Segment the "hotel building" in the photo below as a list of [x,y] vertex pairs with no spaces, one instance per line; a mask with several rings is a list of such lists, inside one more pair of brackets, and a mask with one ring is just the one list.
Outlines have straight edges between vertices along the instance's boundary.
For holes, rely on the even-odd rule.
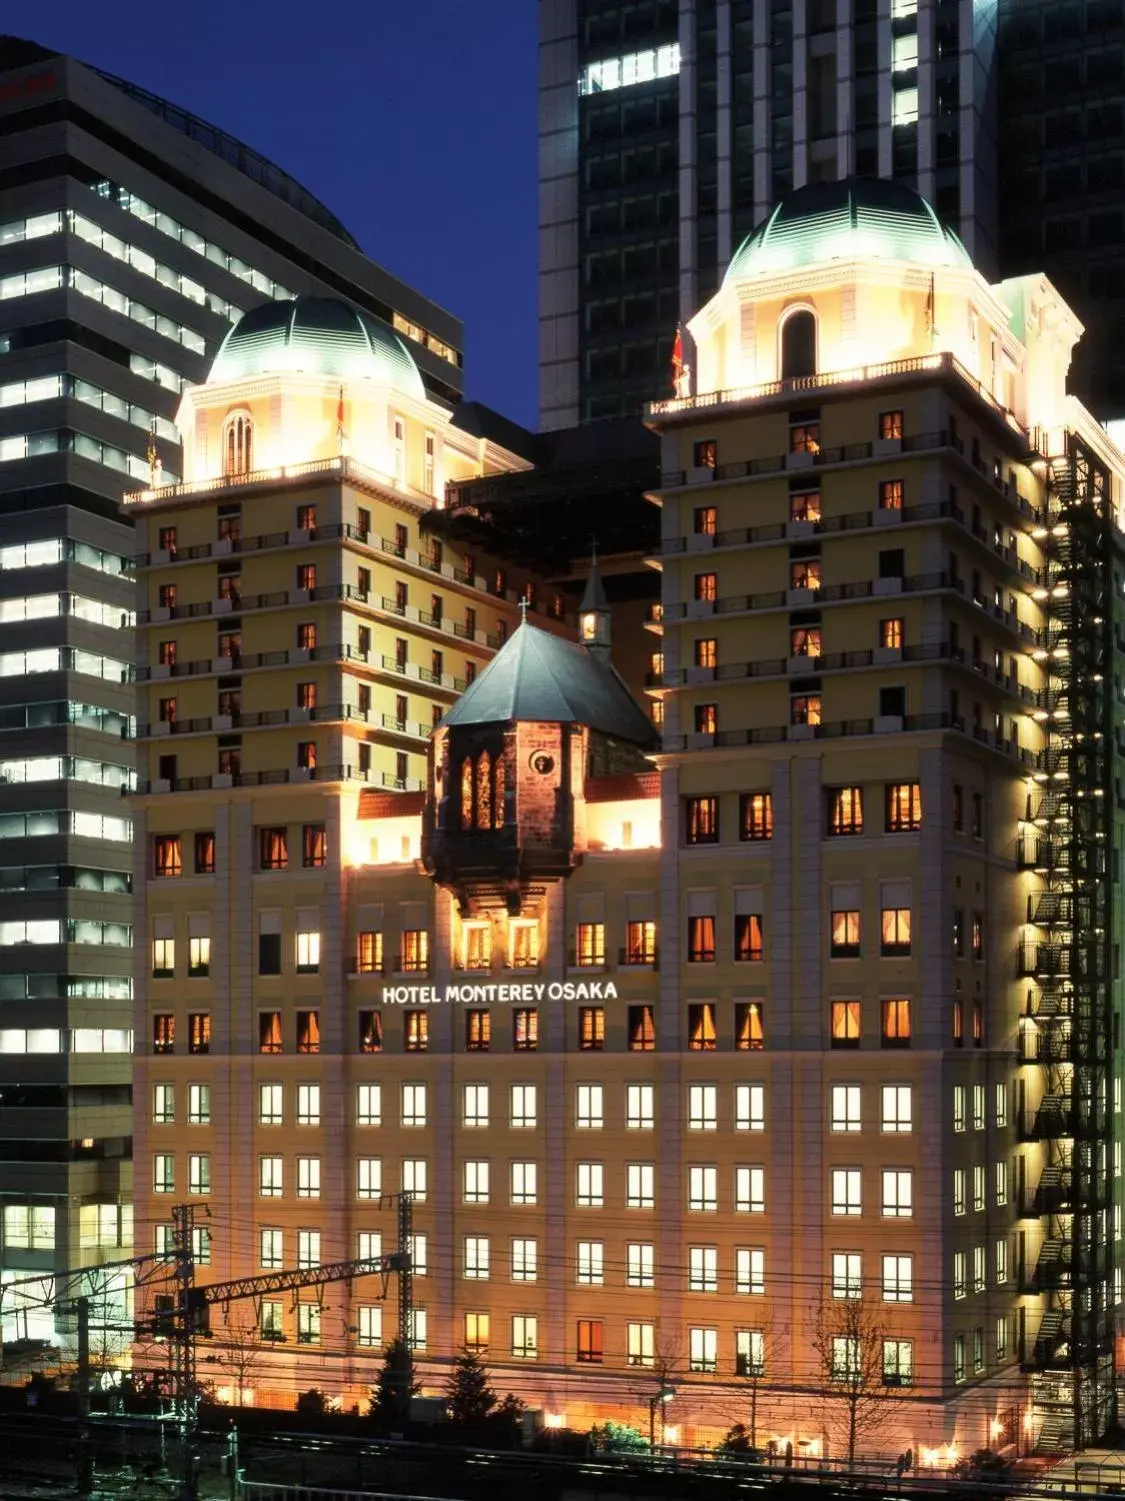
[[[1122,455],[1064,385],[1080,324],[1042,276],[990,285],[922,199],[901,185],[852,182],[796,191],[741,245],[718,292],[694,318],[695,385],[647,410],[662,440],[660,602],[650,613],[649,717],[612,668],[611,618],[595,574],[581,606],[577,645],[550,586],[450,544],[442,483],[515,463],[513,453],[470,444],[381,340],[354,365],[340,310],[287,335],[245,319],[182,408],[186,479],[129,498],[143,542],[142,788],[137,797],[136,1141],[138,1242],[165,1245],[173,1203],[197,1203],[202,1280],[389,1250],[396,1228],[384,1196],[413,1195],[414,1353],[432,1390],[461,1346],[483,1350],[497,1385],[574,1428],[609,1415],[644,1424],[671,1384],[665,1438],[713,1443],[758,1394],[757,1436],[809,1454],[846,1452],[840,1395],[855,1370],[878,1398],[857,1448],[939,1464],[985,1445],[1088,1443],[1112,1422],[1121,1190],[1116,881],[1123,829],[1117,772]],[[376,1284],[261,1305],[257,1397],[279,1401],[312,1384],[363,1400],[394,1322]],[[517,630],[511,590],[534,605]]]

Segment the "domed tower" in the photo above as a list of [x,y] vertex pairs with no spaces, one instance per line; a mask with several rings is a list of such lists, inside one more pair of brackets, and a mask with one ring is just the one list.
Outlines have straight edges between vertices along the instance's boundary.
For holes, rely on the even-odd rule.
[[640,769],[654,740],[653,727],[611,665],[602,656],[524,622],[442,721],[431,740],[429,793],[422,850],[423,867],[436,882],[453,889],[463,914],[499,904],[518,914],[535,884],[567,877],[586,851],[585,783],[589,774]]

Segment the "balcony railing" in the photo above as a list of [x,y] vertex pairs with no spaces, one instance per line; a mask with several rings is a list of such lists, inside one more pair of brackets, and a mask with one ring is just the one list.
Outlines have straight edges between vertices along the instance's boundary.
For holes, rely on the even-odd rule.
[[931,354],[866,365],[700,394],[692,397],[678,397],[649,403],[645,414],[650,418],[667,417],[696,412],[708,412],[718,407],[798,394],[804,395],[842,385],[859,384],[907,375],[954,375],[972,390],[1021,437],[1026,448],[1030,442],[1028,432],[976,377],[951,352],[936,352]]
[[423,791],[425,783],[415,777],[397,778],[387,772],[363,769],[347,764],[333,764],[307,768],[288,768],[230,773],[220,773],[173,779],[155,778],[140,782],[137,789],[139,793],[195,792],[243,787],[257,787],[314,781],[321,782],[355,781],[366,785],[402,791]]

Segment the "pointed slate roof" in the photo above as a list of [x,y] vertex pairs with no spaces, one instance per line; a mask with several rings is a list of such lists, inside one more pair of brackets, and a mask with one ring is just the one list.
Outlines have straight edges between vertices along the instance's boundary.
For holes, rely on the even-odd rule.
[[592,560],[582,600],[579,609],[580,614],[595,612],[609,614],[610,608],[603,584],[598,570],[595,556]]
[[442,727],[476,724],[496,724],[518,721],[576,723],[638,745],[648,746],[656,739],[653,726],[612,666],[604,666],[582,647],[524,622],[443,718]]

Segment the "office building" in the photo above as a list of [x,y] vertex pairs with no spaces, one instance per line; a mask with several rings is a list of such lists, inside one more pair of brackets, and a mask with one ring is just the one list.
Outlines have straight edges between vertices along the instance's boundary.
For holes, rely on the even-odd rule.
[[[667,1443],[715,1442],[758,1393],[758,1437],[809,1455],[846,1453],[839,1396],[855,1371],[875,1398],[857,1448],[940,1467],[982,1446],[1060,1445],[1101,1435],[1112,1418],[1114,1313],[1120,1303],[1120,989],[1112,964],[1121,828],[1113,733],[1123,456],[1063,383],[1080,324],[1042,276],[990,284],[927,204],[902,185],[853,182],[795,191],[739,249],[721,288],[691,321],[695,388],[647,409],[662,446],[650,689],[663,744],[611,665],[613,624],[595,575],[579,611],[579,646],[551,592],[498,557],[468,553],[441,499],[471,493],[479,457],[389,350],[357,373],[331,348],[319,375],[289,373],[276,348],[234,332],[205,385],[184,396],[185,481],[131,498],[143,545],[142,779],[136,819],[137,1244],[167,1245],[172,1204],[196,1203],[201,1280],[378,1253],[394,1244],[387,1195],[411,1194],[414,1357],[433,1392],[465,1344],[551,1425],[652,1420]],[[261,1303],[254,1396],[280,1402],[312,1384],[363,1401],[397,1314],[375,1278],[329,1296]],[[223,1349],[241,1336],[216,1318],[211,1350],[227,1397],[240,1379]],[[231,458],[230,432],[250,432],[264,472],[246,477]],[[511,585],[538,607],[501,643],[513,620]],[[515,447],[486,454],[483,467],[517,468]]]
[[1125,14],[1115,0],[1086,0],[1085,4],[1014,0],[1000,5],[998,19],[1000,192],[1000,259],[1006,275],[1044,269],[1087,326],[1071,372],[1074,389],[1101,419],[1119,418],[1125,410],[1125,367],[1120,356],[1125,324],[1125,228],[1120,201],[1125,179]]
[[855,175],[895,179],[917,188],[955,230],[986,274],[996,272],[995,9],[958,0],[768,0],[647,0],[626,5],[595,0],[540,0],[540,424],[548,429],[636,411],[667,383],[673,331],[716,291],[733,251],[786,192],[807,183]]
[[[130,1182],[132,1009],[131,813],[121,794],[133,786],[133,532],[117,511],[121,494],[159,474],[174,483],[184,470],[174,416],[184,384],[201,381],[231,322],[264,300],[344,293],[376,330],[396,330],[427,393],[451,402],[460,394],[459,323],[373,264],[331,212],[281,170],[222,131],[129,83],[16,37],[0,37],[0,694],[0,862],[5,908],[0,934],[0,1274],[7,1281],[131,1254]],[[5,1298],[2,1337],[69,1343],[69,1318],[54,1318],[35,1292]]]

